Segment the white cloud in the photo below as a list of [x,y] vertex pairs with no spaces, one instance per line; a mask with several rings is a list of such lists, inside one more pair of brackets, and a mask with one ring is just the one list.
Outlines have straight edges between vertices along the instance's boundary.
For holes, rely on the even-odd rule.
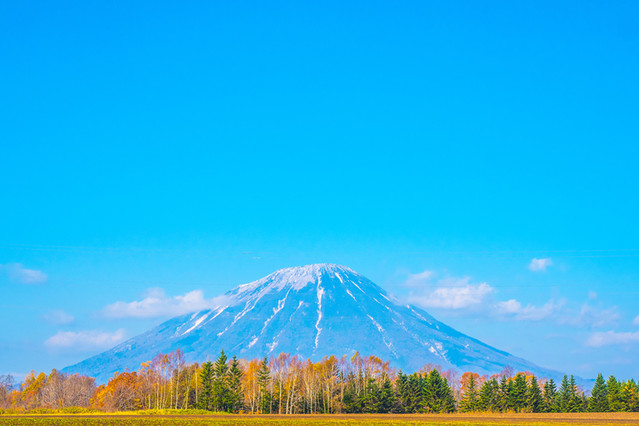
[[64,332],[62,330],[45,341],[46,346],[53,349],[75,349],[79,350],[96,349],[105,349],[110,348],[124,340],[126,334],[124,329],[120,329],[114,332],[104,332],[96,330],[92,330],[75,332],[68,331]]
[[0,272],[4,271],[8,274],[9,278],[13,281],[22,283],[27,284],[37,284],[45,282],[47,279],[47,275],[41,271],[24,268],[22,264],[16,263],[9,263],[11,264],[0,265]]
[[74,322],[75,318],[71,315],[62,310],[53,310],[44,315],[43,314],[43,319],[51,324],[58,325],[62,325],[69,324]]
[[431,308],[461,309],[479,305],[483,302],[486,297],[494,291],[493,287],[485,283],[475,284],[470,284],[468,277],[460,279],[455,279],[451,278],[439,281],[438,285],[445,284],[427,293],[416,295],[410,295],[409,301],[418,305]]
[[499,302],[495,305],[497,314],[510,315],[517,320],[524,320],[537,321],[546,319],[563,307],[563,302],[556,302],[552,300],[540,307],[528,304],[527,306],[523,307],[520,302],[515,299],[509,299],[511,300]]
[[520,301],[519,303],[516,299],[512,299],[504,302],[498,302],[497,306],[499,309],[501,313],[510,314],[516,313],[520,311],[522,307]]
[[639,325],[639,315],[636,317],[635,318],[633,322],[634,325]]
[[416,287],[426,283],[432,278],[434,272],[426,270],[426,271],[419,273],[414,274],[410,274],[404,285],[408,287]]
[[585,343],[590,346],[598,347],[610,345],[621,345],[635,343],[639,343],[639,331],[635,332],[622,332],[608,331],[606,332],[596,332],[591,335]]
[[540,271],[544,271],[550,266],[553,264],[551,258],[533,258],[528,266],[530,270],[537,272]]
[[158,288],[154,288],[147,291],[146,297],[139,301],[127,302],[119,301],[107,306],[102,310],[102,314],[109,318],[145,318],[175,316],[207,309],[211,309],[219,306],[229,299],[223,296],[211,299],[205,299],[202,290],[195,290],[182,295],[170,297],[165,294],[164,290]]
[[585,326],[600,327],[602,326],[616,323],[621,317],[618,312],[616,306],[606,309],[597,309],[592,307],[587,304],[583,304],[578,314],[574,314],[561,320],[560,323],[578,326]]

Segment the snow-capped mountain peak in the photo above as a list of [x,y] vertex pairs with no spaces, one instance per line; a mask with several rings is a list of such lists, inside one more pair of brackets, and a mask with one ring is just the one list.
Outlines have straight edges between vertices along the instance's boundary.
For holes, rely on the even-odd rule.
[[[341,277],[351,275],[358,275],[355,271],[345,266],[334,264],[322,263],[320,264],[314,264],[298,267],[293,267],[281,269],[272,273],[265,277],[250,283],[244,284],[237,287],[238,294],[267,286],[269,290],[275,289],[280,290],[285,287],[300,290],[306,286],[317,282],[324,275],[341,278]],[[343,281],[343,278],[339,281]]]
[[281,269],[258,280],[238,286],[226,293],[222,303],[216,308],[176,317],[103,353],[67,368],[66,372],[78,372],[94,376],[100,381],[105,381],[116,371],[133,370],[159,353],[167,353],[178,348],[184,352],[188,361],[202,361],[213,358],[222,350],[243,358],[259,358],[285,352],[305,358],[317,359],[329,355],[351,355],[357,351],[365,355],[375,355],[408,372],[417,370],[427,364],[481,373],[495,373],[510,365],[516,370],[536,372],[540,376],[556,376],[556,373],[538,367],[531,363],[486,345],[447,326],[417,307],[401,304],[377,285],[346,266],[331,264],[313,264],[305,266]]

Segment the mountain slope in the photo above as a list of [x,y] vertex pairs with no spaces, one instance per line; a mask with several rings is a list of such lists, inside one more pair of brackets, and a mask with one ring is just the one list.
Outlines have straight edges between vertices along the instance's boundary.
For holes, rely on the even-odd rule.
[[488,374],[497,373],[508,365],[518,371],[530,371],[542,377],[556,377],[558,373],[543,369],[525,360],[494,348],[452,329],[418,308],[400,303],[371,281],[347,267],[329,264],[319,264],[280,270],[252,283],[241,285],[225,294],[225,302],[216,308],[176,317],[107,351],[67,368],[62,371],[92,375],[100,382],[105,382],[115,371],[134,370],[158,353],[167,353],[180,347],[189,362],[215,358],[222,349],[241,358],[255,358],[284,352],[315,360],[327,355],[351,355],[357,350],[363,355],[374,354],[407,372],[415,371],[427,364],[437,364],[443,367]]

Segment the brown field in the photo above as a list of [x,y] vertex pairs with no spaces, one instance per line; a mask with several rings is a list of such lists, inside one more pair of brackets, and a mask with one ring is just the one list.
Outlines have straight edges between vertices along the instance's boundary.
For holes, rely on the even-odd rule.
[[0,415],[0,425],[29,425],[40,426],[59,425],[63,426],[86,425],[106,426],[111,425],[149,426],[154,425],[272,425],[319,425],[332,424],[377,425],[416,424],[439,425],[584,425],[639,425],[639,413],[583,413],[539,414],[511,414],[473,413],[475,414],[403,415],[291,415],[287,416],[279,415],[169,415],[107,414],[51,415]]

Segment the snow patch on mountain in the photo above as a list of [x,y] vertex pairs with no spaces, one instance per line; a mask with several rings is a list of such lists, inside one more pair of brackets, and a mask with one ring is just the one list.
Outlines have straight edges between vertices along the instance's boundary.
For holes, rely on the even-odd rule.
[[317,297],[318,303],[317,312],[318,316],[317,321],[315,325],[317,332],[315,339],[315,349],[317,349],[318,345],[319,338],[322,330],[319,326],[322,318],[322,299],[324,294],[324,290],[321,286],[321,278],[319,278],[317,286]]

